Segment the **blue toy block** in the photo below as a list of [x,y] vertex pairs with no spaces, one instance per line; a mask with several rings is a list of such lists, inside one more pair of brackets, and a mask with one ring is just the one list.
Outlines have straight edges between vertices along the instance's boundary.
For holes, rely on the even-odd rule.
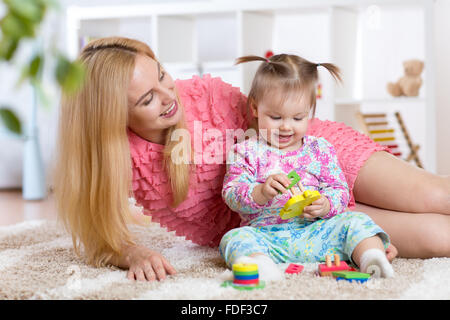
[[336,281],[344,280],[350,282],[354,282],[363,283],[368,281],[368,279],[348,279],[340,277],[338,277],[337,276]]

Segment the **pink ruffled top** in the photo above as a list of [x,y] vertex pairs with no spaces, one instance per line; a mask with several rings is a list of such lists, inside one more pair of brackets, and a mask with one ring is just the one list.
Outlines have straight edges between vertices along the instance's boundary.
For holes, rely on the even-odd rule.
[[[221,142],[222,150],[214,148],[217,141],[214,136],[201,138],[202,133],[214,128],[221,131],[225,138],[226,129],[246,129],[248,121],[246,117],[246,98],[239,89],[224,82],[219,78],[214,78],[207,75],[201,78],[196,76],[188,80],[176,80],[176,86],[185,111],[186,122],[192,138],[195,139],[194,148],[197,157],[203,153],[212,154],[217,161],[199,161],[191,175],[190,186],[187,199],[175,208],[171,208],[172,194],[169,181],[162,164],[164,146],[147,141],[128,130],[133,169],[133,179],[132,186],[136,202],[144,207],[144,214],[151,215],[153,221],[158,222],[170,231],[176,230],[176,234],[201,245],[217,246],[223,234],[240,224],[240,216],[229,209],[222,199],[221,194],[223,179],[226,169],[225,165],[226,159],[225,143]],[[215,155],[211,149],[217,150]]]
[[[187,199],[175,208],[171,207],[172,194],[168,177],[163,167],[163,145],[150,142],[128,130],[133,175],[132,188],[137,203],[144,207],[144,215],[150,215],[154,221],[179,235],[200,245],[217,246],[223,236],[227,231],[240,225],[241,218],[225,204],[221,196],[223,181],[226,170],[226,146],[232,147],[221,138],[227,136],[226,129],[241,129],[246,130],[249,122],[245,96],[236,88],[218,78],[213,78],[208,74],[201,78],[197,76],[187,80],[176,80],[176,86],[185,111],[187,126],[194,141],[194,149],[197,156],[204,154],[212,155],[214,161],[198,161],[190,178],[190,186]],[[351,128],[339,123],[315,119],[310,121],[307,134],[325,138],[335,147],[340,164],[346,177],[351,196],[350,206],[355,205],[352,190],[359,169],[373,152],[388,149],[375,143],[366,136],[355,131]],[[214,132],[210,129],[220,130],[221,135],[205,135],[205,131]],[[197,136],[203,134],[203,140]]]

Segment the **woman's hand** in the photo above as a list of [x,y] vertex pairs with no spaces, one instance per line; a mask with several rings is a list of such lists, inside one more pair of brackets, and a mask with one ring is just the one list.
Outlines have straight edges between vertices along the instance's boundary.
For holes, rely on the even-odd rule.
[[164,280],[167,275],[172,275],[176,273],[176,271],[168,261],[159,253],[142,246],[135,245],[137,246],[130,246],[125,250],[124,255],[128,269],[127,278],[131,280],[147,281]]
[[263,205],[274,198],[279,192],[283,193],[287,192],[287,188],[291,182],[287,175],[282,173],[274,174],[269,176],[264,183],[259,185],[255,187],[252,195],[253,199],[260,205]]
[[323,217],[329,213],[330,209],[330,204],[328,198],[322,195],[321,198],[315,201],[310,205],[304,208],[303,214],[305,219],[314,219],[319,217]]

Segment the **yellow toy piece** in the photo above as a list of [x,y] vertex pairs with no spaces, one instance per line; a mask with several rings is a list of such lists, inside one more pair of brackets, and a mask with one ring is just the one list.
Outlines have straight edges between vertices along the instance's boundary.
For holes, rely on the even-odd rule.
[[232,271],[235,272],[253,272],[258,271],[258,266],[259,265],[251,263],[253,264],[237,263],[239,264],[233,264],[232,267]]
[[298,195],[294,195],[292,198],[287,201],[283,208],[280,212],[280,215],[283,220],[289,219],[293,217],[298,216],[303,214],[303,209],[310,204],[316,200],[320,199],[321,195],[318,191],[314,190],[306,190],[302,194]]

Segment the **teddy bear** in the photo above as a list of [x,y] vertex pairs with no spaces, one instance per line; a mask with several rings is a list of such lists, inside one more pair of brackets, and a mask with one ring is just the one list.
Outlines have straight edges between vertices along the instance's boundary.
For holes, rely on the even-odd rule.
[[387,90],[391,95],[395,97],[402,96],[419,96],[419,90],[422,84],[421,74],[423,70],[424,66],[424,62],[416,59],[412,59],[403,62],[404,70],[404,76],[399,79],[396,83],[389,82],[387,85]]

